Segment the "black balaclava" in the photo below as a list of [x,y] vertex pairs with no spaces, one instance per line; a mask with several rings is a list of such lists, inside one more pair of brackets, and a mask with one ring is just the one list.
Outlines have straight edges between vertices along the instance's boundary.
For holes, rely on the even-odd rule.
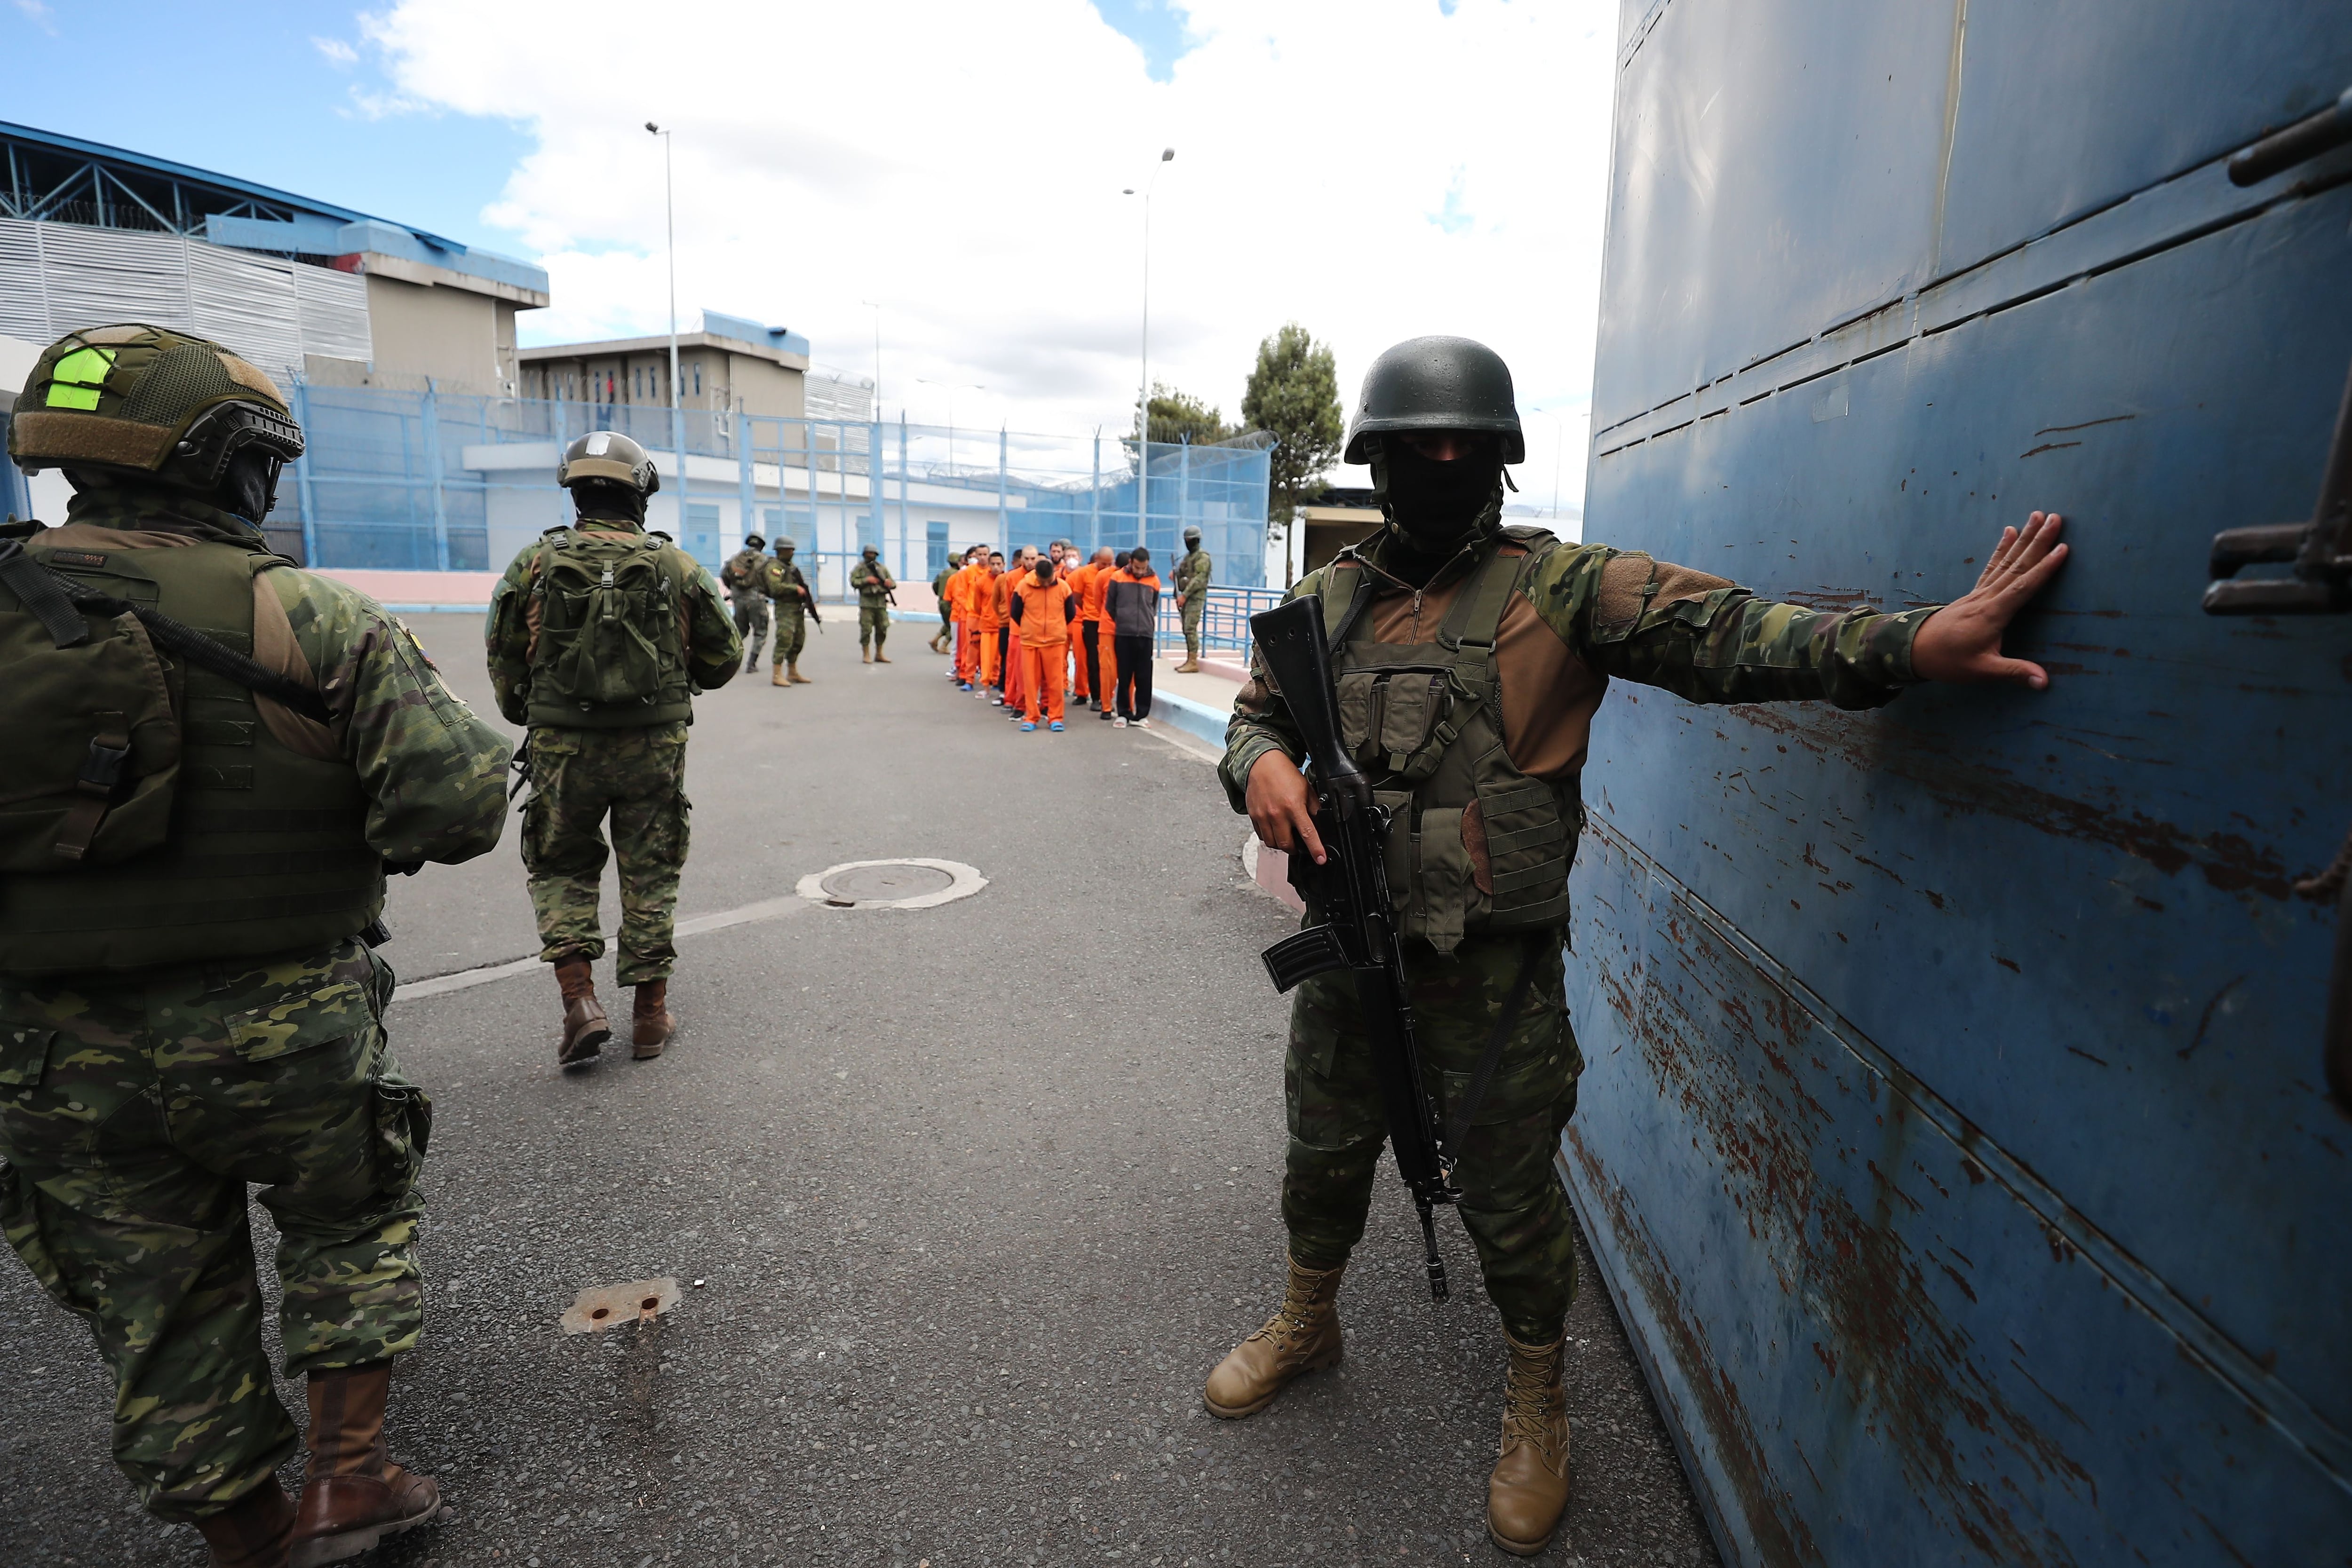
[[275,455],[250,445],[230,456],[219,482],[205,498],[212,504],[259,526],[271,509],[282,464]]
[[1401,436],[1384,438],[1373,462],[1376,492],[1391,527],[1407,549],[1414,555],[1442,559],[1454,553],[1496,500],[1503,482],[1499,445],[1490,437],[1482,438],[1474,452],[1450,462],[1425,458]]
[[572,486],[572,500],[579,517],[589,519],[629,521],[642,525],[646,513],[646,497],[631,486],[606,479],[583,479]]

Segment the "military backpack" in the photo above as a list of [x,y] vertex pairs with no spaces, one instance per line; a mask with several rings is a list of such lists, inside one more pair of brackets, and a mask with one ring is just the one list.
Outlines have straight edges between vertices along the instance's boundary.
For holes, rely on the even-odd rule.
[[[687,575],[697,569],[659,535],[560,527],[542,538],[529,594],[539,613],[532,650],[529,721],[535,725],[582,727],[623,727],[683,720],[691,716],[691,691],[685,632]],[[503,600],[493,614],[514,614],[523,610],[520,594]]]

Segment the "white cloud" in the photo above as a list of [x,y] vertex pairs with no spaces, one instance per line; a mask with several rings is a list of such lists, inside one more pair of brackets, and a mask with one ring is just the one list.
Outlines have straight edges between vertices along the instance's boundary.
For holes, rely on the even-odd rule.
[[359,57],[356,49],[352,44],[341,39],[314,37],[310,40],[320,55],[335,65],[347,68],[356,64]]
[[16,9],[52,37],[57,36],[52,9],[44,0],[14,0]]
[[[557,306],[524,319],[533,341],[659,329],[665,313],[662,150],[643,121],[675,125],[680,310],[708,305],[804,331],[827,362],[870,371],[871,299],[882,300],[887,407],[941,421],[947,394],[915,380],[988,384],[959,398],[958,415],[1045,429],[1123,428],[1131,416],[1140,298],[1141,200],[1118,193],[1150,177],[1160,147],[1176,146],[1152,197],[1152,374],[1234,410],[1257,340],[1293,318],[1337,347],[1344,397],[1381,347],[1419,332],[1456,331],[1486,340],[1513,362],[1523,408],[1577,404],[1589,389],[1605,182],[1616,5],[1462,0],[1451,16],[1425,0],[1194,0],[1183,7],[1195,45],[1163,84],[1149,80],[1141,52],[1083,0],[898,0],[855,5],[673,0],[651,27],[636,7],[577,0],[404,0],[364,23],[404,101],[526,122],[539,141],[488,214],[550,267]],[[1555,422],[1531,418],[1523,492],[1550,501]],[[1580,496],[1584,424],[1570,409],[1562,496]]]

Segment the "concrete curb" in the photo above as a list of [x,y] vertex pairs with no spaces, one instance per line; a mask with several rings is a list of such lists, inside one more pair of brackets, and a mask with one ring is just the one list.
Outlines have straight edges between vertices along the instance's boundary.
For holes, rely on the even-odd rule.
[[1154,692],[1152,716],[1210,742],[1223,750],[1230,712],[1221,712],[1204,704],[1163,691]]

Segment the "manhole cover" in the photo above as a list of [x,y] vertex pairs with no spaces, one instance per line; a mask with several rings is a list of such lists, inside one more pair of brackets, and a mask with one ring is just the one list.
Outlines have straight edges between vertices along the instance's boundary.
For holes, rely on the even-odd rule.
[[870,909],[914,909],[928,908],[971,894],[986,885],[986,880],[973,867],[951,861],[909,857],[847,862],[803,877],[796,889],[800,896],[834,907]]
[[820,883],[829,900],[866,901],[892,900],[943,891],[953,885],[953,875],[934,867],[893,862],[856,867],[824,875]]

